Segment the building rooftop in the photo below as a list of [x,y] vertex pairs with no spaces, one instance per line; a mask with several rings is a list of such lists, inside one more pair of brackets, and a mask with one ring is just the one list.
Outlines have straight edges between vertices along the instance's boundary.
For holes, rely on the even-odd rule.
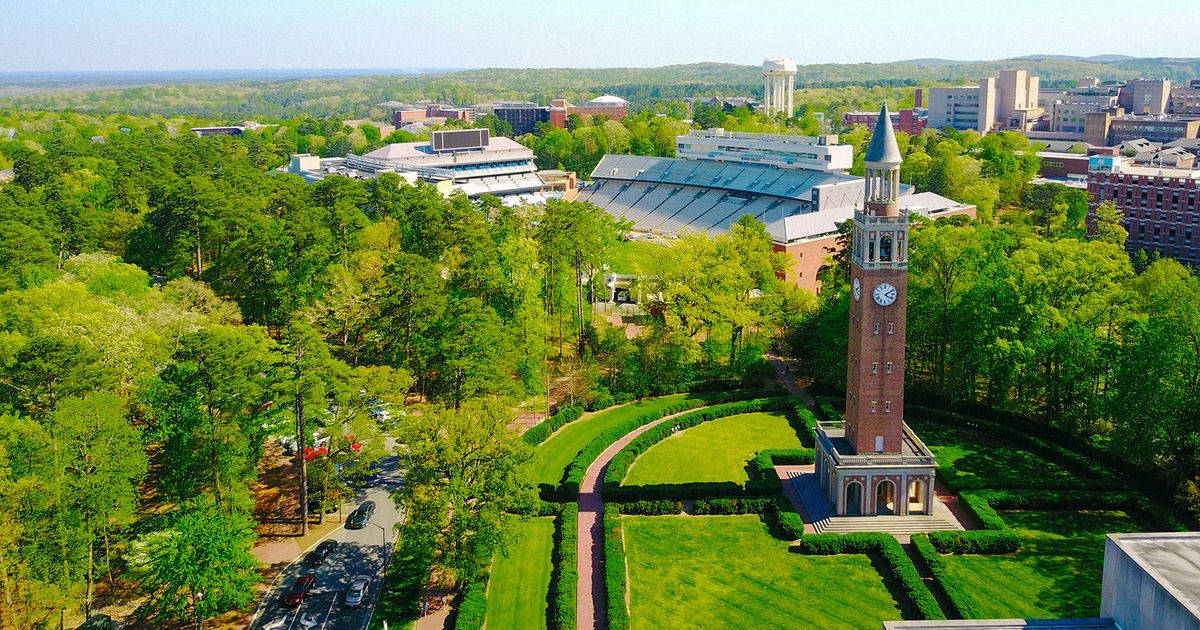
[[627,105],[629,101],[613,95],[603,95],[590,100],[587,103],[601,105]]
[[819,422],[817,426],[817,439],[829,446],[828,451],[833,454],[839,465],[869,465],[873,464],[896,465],[929,465],[936,462],[932,453],[905,423],[903,432],[902,449],[900,453],[857,453],[845,436],[845,422],[837,422]]
[[1149,533],[1109,534],[1108,539],[1123,551],[1191,612],[1200,618],[1200,531],[1179,533]]
[[[397,161],[434,158],[442,156],[449,157],[449,152],[434,152],[429,141],[417,141],[419,142],[398,143],[390,144],[370,152],[362,156],[370,159],[390,161]],[[488,146],[481,151],[477,150],[473,152],[485,154],[497,151],[530,151],[526,147],[509,138],[498,136],[489,138]]]

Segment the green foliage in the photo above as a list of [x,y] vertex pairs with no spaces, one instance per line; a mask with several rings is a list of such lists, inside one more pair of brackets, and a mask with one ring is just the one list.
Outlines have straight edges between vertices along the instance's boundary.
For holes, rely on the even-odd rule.
[[950,572],[940,554],[931,542],[928,534],[916,534],[911,537],[911,544],[951,603],[953,607],[952,613],[961,619],[975,619],[980,617],[975,608],[975,603],[968,587],[960,580]]
[[782,500],[778,497],[762,497],[756,498],[740,497],[735,498],[698,499],[694,503],[694,513],[698,515],[764,514],[769,514],[781,511],[781,504]]
[[1021,546],[1020,539],[1015,531],[1009,529],[996,530],[937,531],[929,534],[930,540],[936,549],[941,553],[972,554],[1000,554],[1013,553],[1019,550]]
[[554,568],[552,573],[547,627],[551,630],[571,630],[576,629],[578,577],[578,503],[567,503],[555,521],[555,533],[553,559]]
[[254,602],[254,588],[260,580],[257,562],[250,551],[256,537],[252,521],[245,516],[227,513],[214,502],[201,500],[184,506],[174,519],[171,528],[145,535],[134,547],[130,561],[148,598],[138,609],[137,616],[158,622],[179,621],[201,622],[230,610],[243,608]]
[[629,613],[626,601],[627,579],[624,535],[621,517],[616,505],[606,504],[603,517],[604,537],[604,552],[605,586],[607,597],[607,610],[609,629],[628,629],[630,625]]
[[622,514],[645,515],[654,516],[668,514],[677,514],[683,512],[683,506],[681,502],[676,500],[660,499],[662,500],[646,500],[617,503],[618,511]]
[[877,554],[888,568],[888,577],[900,584],[911,607],[924,619],[944,619],[943,614],[933,595],[924,584],[916,568],[896,539],[888,534],[865,532],[861,533],[839,534],[826,533],[806,535],[801,539],[801,553],[813,555],[852,554]]
[[488,610],[488,599],[487,595],[488,583],[485,575],[483,579],[477,580],[470,583],[464,589],[456,611],[454,630],[478,630],[483,628]]
[[542,443],[554,432],[566,424],[579,418],[583,412],[583,408],[576,405],[571,405],[560,409],[546,420],[530,429],[521,438],[531,446],[535,446]]

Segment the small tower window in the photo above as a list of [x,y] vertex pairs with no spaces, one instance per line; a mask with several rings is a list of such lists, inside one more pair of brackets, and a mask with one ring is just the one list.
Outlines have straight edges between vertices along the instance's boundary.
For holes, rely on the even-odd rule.
[[890,374],[891,372],[892,374],[892,367],[893,363],[889,361],[890,362],[886,362],[885,369],[886,373]]
[[894,322],[888,322],[887,330],[887,334],[890,335],[894,334]]
[[879,365],[878,362],[873,362],[872,365],[872,374],[877,374]]
[[891,408],[890,403],[890,401],[885,401],[884,406],[884,413],[890,413]]
[[870,410],[871,413],[876,413],[877,411],[877,401],[872,400],[874,401],[871,401]]
[[880,239],[879,256],[880,262],[892,262],[892,239],[891,235],[885,234]]
[[877,322],[874,325],[874,334],[877,335],[880,333],[880,324],[881,323]]

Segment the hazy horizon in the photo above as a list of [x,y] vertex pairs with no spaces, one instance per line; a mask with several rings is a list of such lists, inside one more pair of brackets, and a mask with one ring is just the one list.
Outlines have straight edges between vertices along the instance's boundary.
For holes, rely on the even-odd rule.
[[0,0],[6,16],[6,56],[0,60],[0,72],[126,72],[360,70],[504,68],[644,68],[706,62],[752,65],[769,56],[788,55],[802,64],[887,62],[916,59],[991,60],[1036,55],[1171,57],[1200,57],[1200,45],[1192,38],[1116,39],[1117,34],[1167,29],[1182,33],[1200,31],[1200,14],[1189,1],[1156,1],[1154,12],[1130,13],[1128,2],[1109,1],[1044,3],[1031,0],[1013,0],[1002,7],[920,0],[895,8],[864,0],[812,6],[769,0],[745,8],[705,1],[665,0],[653,3],[617,0],[603,6],[515,0],[505,3],[464,0],[457,11],[425,11],[425,4],[371,0],[275,3],[258,0],[215,0],[205,3],[139,0],[120,4],[54,1],[33,5]]

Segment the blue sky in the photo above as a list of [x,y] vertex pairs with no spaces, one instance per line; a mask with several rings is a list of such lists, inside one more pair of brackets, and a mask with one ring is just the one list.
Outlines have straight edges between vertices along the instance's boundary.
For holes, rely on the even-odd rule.
[[528,67],[587,67],[648,66],[705,61],[759,63],[764,56],[789,55],[804,63],[883,61],[925,57],[992,59],[1036,53],[1084,55],[1114,53],[1142,56],[1200,56],[1200,4],[1195,0],[1055,0],[945,1],[609,0],[539,2],[532,0],[297,0],[289,3],[254,0],[0,0],[0,71],[276,68]]

